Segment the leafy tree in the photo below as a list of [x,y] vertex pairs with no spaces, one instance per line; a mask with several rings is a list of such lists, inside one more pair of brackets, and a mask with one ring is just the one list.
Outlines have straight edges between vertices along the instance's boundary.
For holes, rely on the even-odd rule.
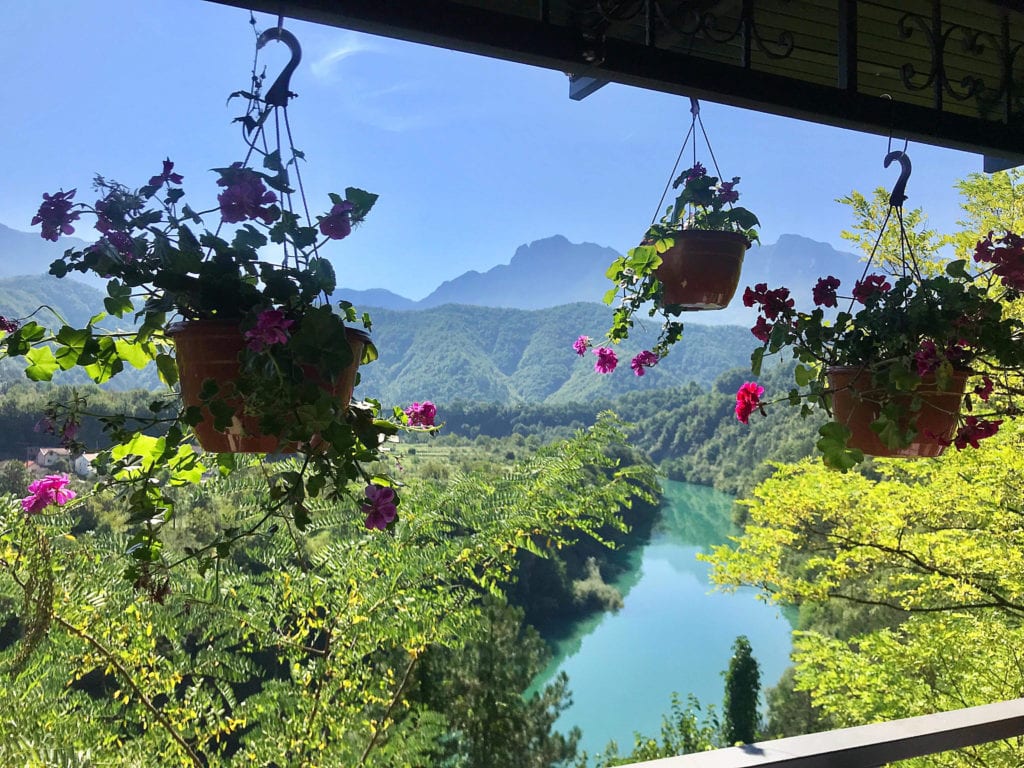
[[725,676],[726,682],[723,703],[723,729],[725,742],[730,744],[754,742],[760,725],[760,668],[753,654],[748,638],[741,635],[735,639],[732,649],[733,653]]

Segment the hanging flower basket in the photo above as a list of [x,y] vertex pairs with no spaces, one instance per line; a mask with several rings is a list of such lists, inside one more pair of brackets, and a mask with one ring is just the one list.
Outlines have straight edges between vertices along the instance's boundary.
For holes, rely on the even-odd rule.
[[[828,380],[835,420],[849,429],[851,433],[847,446],[872,456],[909,458],[938,456],[951,444],[956,431],[966,383],[970,372],[955,369],[943,388],[934,373],[924,376],[915,392],[895,395],[884,388],[872,385],[870,370],[863,367],[832,367],[827,370]],[[879,419],[883,407],[893,403],[900,414],[899,426],[901,431],[913,428],[917,432],[909,444],[901,448],[889,448],[870,426]],[[920,407],[916,412],[912,410],[913,401],[919,401]]]
[[[258,417],[241,413],[242,406],[237,395],[232,395],[240,372],[239,357],[246,343],[237,321],[196,320],[174,325],[167,331],[174,341],[182,399],[186,407],[202,407],[203,420],[194,427],[196,438],[205,451],[225,453],[294,453],[301,447],[293,442],[282,445],[278,436],[260,432]],[[355,386],[355,379],[365,346],[371,341],[369,335],[358,329],[346,327],[345,333],[352,355],[352,363],[331,382],[317,381],[347,410]],[[210,408],[203,404],[202,392],[208,379],[216,384],[219,397],[236,410],[231,426],[226,431],[217,431]],[[312,380],[321,379],[315,371],[307,371]]]
[[739,281],[745,253],[751,243],[742,233],[722,231],[684,230],[672,235],[675,244],[662,254],[662,263],[654,272],[655,276],[663,285],[663,302],[668,305],[677,305],[689,310],[714,310],[726,308],[734,295]]

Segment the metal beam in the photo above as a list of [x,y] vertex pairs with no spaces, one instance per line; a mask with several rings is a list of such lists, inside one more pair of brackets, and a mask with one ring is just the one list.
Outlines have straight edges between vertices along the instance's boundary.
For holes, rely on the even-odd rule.
[[544,67],[581,76],[699,98],[705,100],[882,135],[892,132],[916,141],[977,153],[1003,157],[1016,164],[1024,164],[1024,133],[1020,126],[936,111],[929,108],[888,100],[833,86],[826,86],[616,39],[601,40],[599,55],[595,55],[593,40],[587,40],[578,30],[545,22],[535,17],[515,16],[447,0],[213,0],[222,3],[380,35],[439,46]]

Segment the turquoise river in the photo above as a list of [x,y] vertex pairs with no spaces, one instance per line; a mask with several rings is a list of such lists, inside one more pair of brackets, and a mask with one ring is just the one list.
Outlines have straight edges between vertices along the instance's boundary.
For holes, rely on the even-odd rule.
[[555,726],[564,731],[578,725],[583,731],[580,749],[599,755],[610,740],[616,740],[622,753],[629,754],[636,730],[655,738],[659,734],[662,714],[669,710],[672,692],[696,695],[703,706],[712,704],[720,711],[724,680],[722,672],[727,668],[734,638],[746,634],[761,668],[763,687],[774,684],[787,666],[791,645],[791,625],[778,608],[759,601],[754,590],[744,589],[731,593],[713,592],[708,577],[709,565],[697,560],[697,554],[729,540],[732,498],[707,487],[663,480],[665,494],[661,515],[649,543],[636,553],[634,566],[615,584],[624,595],[624,607],[616,613],[606,613],[578,625],[572,635],[557,644],[555,657],[534,683],[536,687],[563,670],[568,674],[573,703]]

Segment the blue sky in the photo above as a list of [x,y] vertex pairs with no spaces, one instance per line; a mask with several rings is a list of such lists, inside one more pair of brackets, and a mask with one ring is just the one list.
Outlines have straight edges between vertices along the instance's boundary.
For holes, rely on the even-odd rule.
[[[344,287],[385,287],[415,300],[468,269],[484,270],[508,261],[519,245],[555,234],[625,250],[637,243],[653,214],[689,124],[688,99],[611,84],[582,102],[570,102],[565,74],[299,22],[286,22],[303,44],[304,59],[291,84],[299,96],[289,108],[297,146],[307,154],[303,174],[313,209],[327,210],[327,193],[355,185],[380,194],[380,201],[364,225],[329,252]],[[0,128],[4,170],[0,176],[0,223],[26,231],[43,192],[78,187],[80,198],[91,199],[90,182],[96,172],[134,187],[143,184],[169,156],[184,175],[187,197],[195,208],[209,207],[217,192],[210,169],[242,158],[244,147],[231,119],[240,113],[241,102],[225,103],[228,93],[247,86],[255,44],[247,12],[200,0],[37,0],[8,4],[0,21],[4,108]],[[887,139],[704,102],[702,116],[724,176],[741,176],[742,203],[760,216],[764,244],[792,232],[844,247],[838,233],[850,223],[847,210],[833,200],[851,191],[892,184],[897,172],[882,167]],[[914,163],[907,205],[924,207],[934,228],[952,231],[959,212],[955,181],[982,167],[979,156],[913,143],[908,151]],[[265,60],[271,73],[287,59],[283,45],[270,45]],[[256,19],[261,30],[277,21],[263,14]]]

